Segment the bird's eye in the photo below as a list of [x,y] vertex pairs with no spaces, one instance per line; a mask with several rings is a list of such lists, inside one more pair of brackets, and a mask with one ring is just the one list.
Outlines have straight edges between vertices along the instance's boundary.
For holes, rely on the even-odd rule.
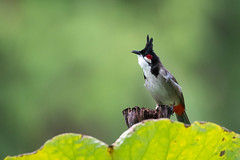
[[150,60],[153,58],[152,55],[148,54],[147,56],[146,54],[146,58],[148,58]]

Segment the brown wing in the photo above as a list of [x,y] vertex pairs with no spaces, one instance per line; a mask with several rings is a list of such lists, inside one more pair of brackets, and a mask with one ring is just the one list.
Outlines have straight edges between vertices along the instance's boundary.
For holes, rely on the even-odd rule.
[[[177,88],[178,92],[180,100],[180,102],[184,107],[185,109],[185,104],[183,95],[182,90],[181,88],[178,88],[181,87],[177,81],[174,76],[173,78],[172,76],[172,79],[171,79],[173,83],[176,83],[172,85],[176,86],[177,86],[176,90]],[[176,85],[176,84],[177,84],[178,85]]]
[[166,79],[167,82],[168,80],[171,84],[172,82],[172,84],[176,90],[178,94],[180,99],[180,103],[185,107],[184,99],[183,94],[181,88],[181,87],[174,76],[168,71],[163,67],[162,67],[160,72],[162,76]]

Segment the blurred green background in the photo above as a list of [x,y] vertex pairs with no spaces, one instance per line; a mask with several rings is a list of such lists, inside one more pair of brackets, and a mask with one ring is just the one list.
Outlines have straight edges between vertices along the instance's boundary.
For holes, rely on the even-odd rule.
[[227,0],[171,1],[163,0],[159,1],[111,0],[99,1],[55,0],[51,1],[11,0],[0,0],[0,122],[0,159],[8,155],[15,155],[36,150],[47,140],[58,134],[72,132],[91,135],[109,144],[114,142],[126,128],[125,122],[121,112],[124,108],[136,106],[155,108],[155,104],[150,95],[143,86],[143,74],[137,62],[137,57],[129,52],[134,49],[141,50],[145,45],[147,33],[154,38],[154,49],[167,69],[174,75],[182,87],[188,114],[191,121],[210,121],[216,123],[236,132],[240,133],[240,107],[239,103],[240,77],[240,42],[239,22],[240,12],[239,1]]

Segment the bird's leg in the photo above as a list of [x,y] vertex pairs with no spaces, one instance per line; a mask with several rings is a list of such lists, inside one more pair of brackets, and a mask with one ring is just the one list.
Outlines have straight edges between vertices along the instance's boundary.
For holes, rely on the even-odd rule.
[[168,113],[169,117],[173,115],[174,113],[173,105],[174,106],[173,104],[172,106],[168,106]]
[[161,111],[161,118],[170,118],[170,116],[168,116],[168,106],[166,105],[159,105],[159,107]]
[[159,115],[158,117],[161,118],[170,118],[173,114],[174,113],[173,108],[172,106],[164,105],[158,105],[157,103],[156,108],[156,110],[158,110],[160,114]]
[[169,114],[173,115],[174,114],[174,110],[175,102],[173,102],[172,106],[168,106],[170,107],[170,111],[169,109],[170,113]]

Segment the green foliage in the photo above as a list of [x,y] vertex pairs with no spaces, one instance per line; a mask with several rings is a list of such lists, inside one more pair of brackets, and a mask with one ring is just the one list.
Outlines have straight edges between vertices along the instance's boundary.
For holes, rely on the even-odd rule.
[[106,160],[111,159],[110,155],[107,151],[108,149],[106,144],[94,138],[85,135],[68,133],[69,134],[64,134],[57,136],[50,140],[46,142],[44,146],[42,148],[35,152],[15,157],[7,157],[6,160],[24,160],[37,159],[41,160],[54,159],[68,160],[81,159],[102,159]]
[[177,122],[173,122],[167,119],[162,119],[160,120],[151,120],[145,121],[136,125],[124,132],[114,144],[109,146],[106,144],[94,138],[87,136],[76,134],[66,134],[60,135],[45,143],[43,147],[36,152],[15,157],[8,157],[4,160],[21,160],[36,159],[40,160],[51,159],[64,159],[68,160],[81,159],[92,159],[107,160],[111,159],[118,160],[126,160],[149,159],[153,160],[158,159],[165,159],[172,160],[179,159],[188,160],[199,159],[203,160],[207,159],[211,160],[220,159],[240,159],[240,135],[225,129],[215,124],[207,122],[207,123],[194,122],[191,126],[186,126],[182,123]]

